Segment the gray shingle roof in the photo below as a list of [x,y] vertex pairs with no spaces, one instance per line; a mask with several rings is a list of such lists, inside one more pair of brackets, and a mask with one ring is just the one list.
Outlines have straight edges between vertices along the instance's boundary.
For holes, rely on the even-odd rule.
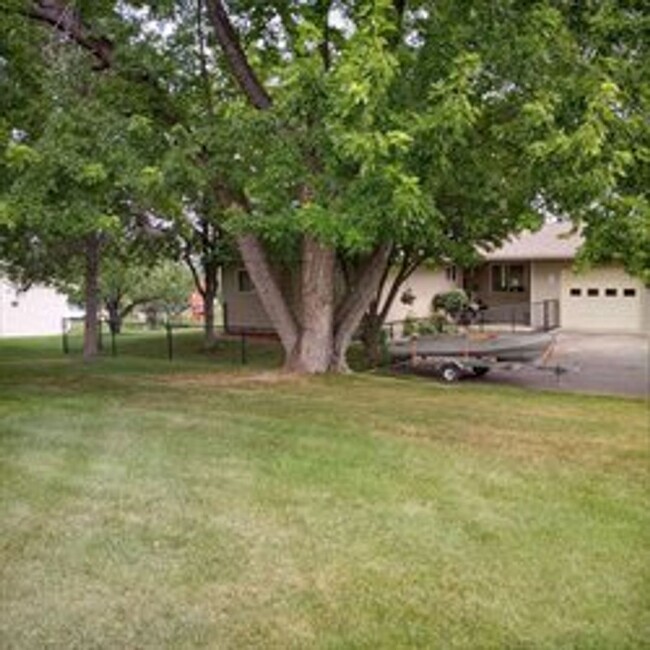
[[573,224],[563,223],[546,223],[538,232],[524,231],[517,236],[513,236],[507,241],[500,248],[488,251],[481,251],[482,256],[488,261],[531,260],[569,260],[574,258],[584,239],[578,232],[573,232]]

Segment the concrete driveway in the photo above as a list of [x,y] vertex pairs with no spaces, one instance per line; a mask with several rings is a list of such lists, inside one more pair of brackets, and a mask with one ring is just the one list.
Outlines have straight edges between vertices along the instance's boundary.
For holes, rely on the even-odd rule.
[[494,370],[481,380],[487,383],[510,384],[532,388],[646,397],[650,397],[650,337],[642,335],[601,333],[580,333],[560,330],[556,335],[556,344],[552,355],[546,364],[550,367],[560,366],[568,370],[559,376],[550,370],[542,370],[526,367],[510,371]]

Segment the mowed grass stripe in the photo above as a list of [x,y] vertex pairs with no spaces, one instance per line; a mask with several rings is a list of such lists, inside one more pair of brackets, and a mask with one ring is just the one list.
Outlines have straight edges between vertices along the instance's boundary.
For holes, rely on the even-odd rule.
[[371,376],[295,380],[260,369],[178,362],[173,369],[156,361],[122,358],[84,367],[76,362],[51,364],[40,374],[30,366],[0,377],[0,504],[2,552],[0,638],[6,647],[402,648],[643,648],[649,635],[647,409],[641,401],[533,393],[473,385],[450,387]]

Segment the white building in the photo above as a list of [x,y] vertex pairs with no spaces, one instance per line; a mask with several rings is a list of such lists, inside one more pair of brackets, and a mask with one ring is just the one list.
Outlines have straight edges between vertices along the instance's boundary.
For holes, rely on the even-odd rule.
[[0,337],[37,336],[59,334],[62,330],[62,320],[70,314],[70,309],[66,296],[51,288],[41,285],[35,285],[24,291],[6,279],[0,277]]

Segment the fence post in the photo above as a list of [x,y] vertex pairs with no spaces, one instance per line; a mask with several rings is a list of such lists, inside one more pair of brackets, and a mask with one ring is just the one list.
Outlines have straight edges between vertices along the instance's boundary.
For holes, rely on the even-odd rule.
[[224,333],[229,333],[230,329],[229,323],[228,304],[225,300],[222,305],[223,323],[223,329]]
[[64,317],[62,320],[62,346],[63,354],[67,355],[69,352],[68,326],[68,319]]
[[246,338],[246,334],[245,329],[241,331],[240,347],[241,361],[242,365],[247,365],[247,357]]
[[111,325],[110,329],[111,339],[111,353],[113,357],[117,357],[116,338],[115,328]]
[[548,300],[544,300],[542,306],[543,304],[543,327],[544,331],[548,331],[549,329],[549,302]]
[[167,345],[168,359],[171,362],[173,359],[173,340],[172,327],[171,323],[168,319],[165,325]]

